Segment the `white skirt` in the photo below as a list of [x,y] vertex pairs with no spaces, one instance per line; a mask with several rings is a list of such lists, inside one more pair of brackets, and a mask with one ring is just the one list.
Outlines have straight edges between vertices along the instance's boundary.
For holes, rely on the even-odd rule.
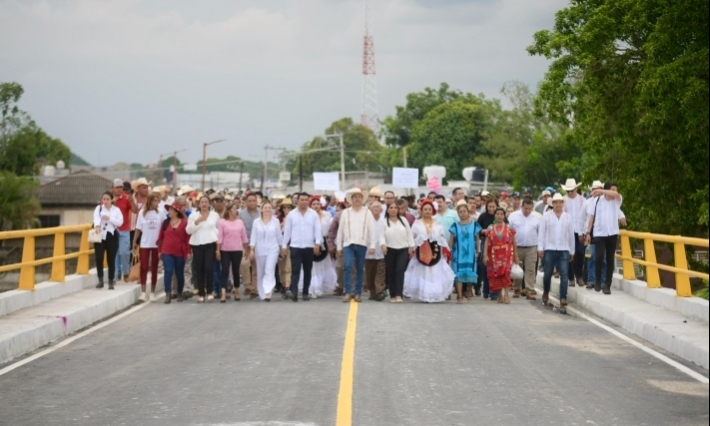
[[[309,288],[309,295],[319,297],[328,291],[333,292],[337,287],[337,276],[335,266],[335,264],[330,256],[326,256],[326,258],[319,262],[314,262],[311,277],[311,284]],[[299,286],[299,291],[302,292],[303,288],[303,268],[300,273]]]
[[454,282],[455,276],[453,271],[443,258],[435,266],[426,266],[421,263],[414,257],[409,263],[405,273],[403,295],[425,302],[431,303],[444,301],[450,296]]

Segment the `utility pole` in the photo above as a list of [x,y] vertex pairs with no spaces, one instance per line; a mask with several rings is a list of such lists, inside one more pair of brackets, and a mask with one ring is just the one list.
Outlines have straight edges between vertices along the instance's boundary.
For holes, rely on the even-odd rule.
[[239,193],[241,197],[242,187],[242,183],[244,164],[244,160],[240,161],[240,168],[239,187]]
[[347,189],[345,174],[345,160],[344,149],[343,134],[339,132],[340,148],[340,154],[341,172],[342,188],[343,190]]
[[299,192],[303,192],[303,167],[302,162],[303,154],[299,153],[298,163],[299,165]]
[[173,180],[172,185],[173,183],[173,191],[177,190],[177,160],[177,154],[180,153],[187,151],[184,149],[179,151],[175,151],[173,154]]
[[201,188],[204,193],[205,190],[205,186],[206,164],[206,150],[207,146],[211,145],[225,141],[225,139],[221,139],[223,140],[218,140],[216,141],[203,143],[203,160],[202,169],[202,188]]

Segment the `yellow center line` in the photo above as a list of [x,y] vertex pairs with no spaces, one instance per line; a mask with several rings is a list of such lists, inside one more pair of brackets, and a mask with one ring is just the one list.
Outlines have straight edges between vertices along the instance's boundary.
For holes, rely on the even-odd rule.
[[351,302],[349,312],[345,337],[341,368],[340,385],[338,397],[336,420],[336,426],[352,426],[352,421],[353,384],[354,368],[354,361],[355,341],[357,325],[357,316],[359,303]]

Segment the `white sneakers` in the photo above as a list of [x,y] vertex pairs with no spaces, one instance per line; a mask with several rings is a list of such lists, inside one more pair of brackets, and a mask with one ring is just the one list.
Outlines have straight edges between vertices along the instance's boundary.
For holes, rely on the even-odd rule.
[[144,292],[142,292],[138,300],[141,302],[145,302],[147,300],[146,293]]
[[[146,292],[142,292],[138,300],[141,302],[146,302],[148,299]],[[155,302],[157,299],[156,294],[153,292],[151,292],[149,298],[149,299],[151,302]]]
[[212,302],[214,300],[214,296],[211,294],[207,296],[207,300],[208,302]]
[[157,299],[156,294],[153,292],[151,292],[150,296],[150,300],[151,302],[155,302]]

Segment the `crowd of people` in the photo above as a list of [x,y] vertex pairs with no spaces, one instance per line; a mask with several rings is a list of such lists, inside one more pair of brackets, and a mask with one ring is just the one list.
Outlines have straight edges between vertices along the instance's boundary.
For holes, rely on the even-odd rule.
[[[342,297],[343,302],[361,302],[365,291],[371,300],[402,303],[406,298],[431,304],[455,298],[460,305],[480,296],[502,304],[511,304],[511,298],[538,299],[535,284],[538,268],[543,270],[543,303],[548,304],[552,277],[560,277],[560,309],[566,309],[568,287],[578,285],[610,295],[619,226],[626,223],[621,208],[622,198],[615,183],[595,181],[583,196],[575,179],[568,179],[559,191],[548,186],[536,201],[530,191],[494,194],[486,190],[468,195],[459,187],[448,196],[434,192],[416,197],[373,188],[366,193],[357,188],[346,191],[344,198],[299,192],[289,197],[270,200],[258,191],[248,191],[243,196],[210,189],[203,194],[185,185],[173,194],[167,186],[152,187],[144,177],[133,182],[114,181],[114,188],[104,194],[94,213],[94,226],[102,241],[95,243],[97,266],[107,257],[109,290],[121,279],[127,282],[132,257],[140,261],[141,301],[154,300],[160,261],[164,272],[165,303],[180,302],[195,295],[198,303],[259,298],[268,302],[277,294],[293,301],[307,301],[330,293]],[[98,267],[98,288],[104,288],[104,270]],[[152,286],[147,287],[148,271]]]

